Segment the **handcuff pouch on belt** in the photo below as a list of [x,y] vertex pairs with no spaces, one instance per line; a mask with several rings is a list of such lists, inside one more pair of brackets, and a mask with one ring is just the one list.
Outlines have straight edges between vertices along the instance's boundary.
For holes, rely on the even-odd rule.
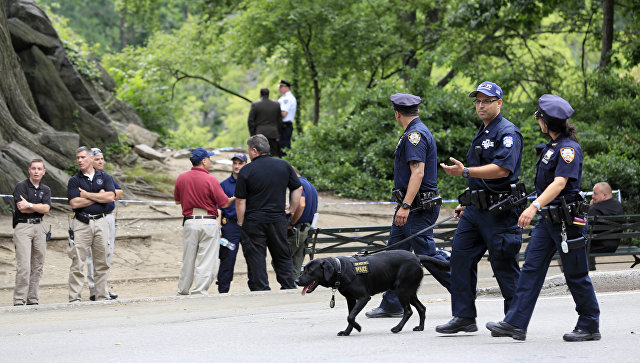
[[[417,193],[411,206],[419,211],[431,209],[436,207],[442,205],[442,197],[435,192],[429,191],[431,192],[421,192]],[[402,190],[398,189],[392,189],[392,196],[393,200],[399,204],[403,203],[405,194]]]

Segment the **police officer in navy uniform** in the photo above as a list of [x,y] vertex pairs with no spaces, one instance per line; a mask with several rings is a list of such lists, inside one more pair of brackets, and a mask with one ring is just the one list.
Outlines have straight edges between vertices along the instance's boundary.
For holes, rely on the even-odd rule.
[[521,229],[517,224],[520,207],[512,207],[497,216],[489,212],[489,208],[510,192],[512,184],[517,186],[522,154],[522,137],[518,128],[500,114],[503,93],[499,86],[491,82],[483,82],[468,97],[474,97],[476,113],[483,122],[474,137],[467,155],[468,168],[455,158],[450,158],[454,165],[440,164],[447,174],[467,178],[469,187],[460,198],[460,205],[456,208],[460,219],[452,243],[451,268],[451,301],[453,318],[448,323],[435,327],[437,332],[445,334],[477,331],[475,319],[477,315],[475,304],[477,279],[477,264],[488,249],[490,263],[504,298],[504,310],[506,311],[515,293],[515,288],[519,275],[518,256],[522,240]]
[[[396,243],[418,232],[435,223],[439,214],[440,206],[436,205],[429,208],[423,208],[417,204],[424,198],[436,199],[438,189],[436,180],[437,170],[437,152],[435,140],[429,129],[418,117],[418,106],[422,101],[420,97],[409,94],[398,93],[390,96],[395,112],[395,118],[399,125],[403,127],[404,131],[397,144],[394,156],[394,188],[401,192],[402,197],[397,199],[398,204],[389,236],[388,245]],[[433,256],[437,254],[433,237],[433,231],[429,230],[402,244],[392,247],[394,249],[413,250],[416,254]],[[403,309],[394,291],[387,291],[384,296],[380,306],[366,313],[367,317],[373,318],[384,317],[400,317],[403,313]]]
[[509,336],[518,340],[525,340],[527,328],[544,281],[552,256],[558,251],[560,255],[567,284],[574,300],[579,317],[574,330],[562,336],[565,341],[580,341],[599,340],[599,307],[592,283],[589,277],[584,229],[575,215],[569,215],[569,219],[579,224],[569,223],[563,218],[553,221],[553,213],[547,213],[551,208],[567,210],[567,204],[576,206],[583,201],[579,194],[582,176],[583,160],[582,150],[575,136],[575,127],[567,122],[574,112],[569,103],[557,95],[545,94],[538,101],[539,108],[535,115],[542,132],[548,134],[551,138],[537,163],[535,186],[538,197],[519,217],[518,224],[522,227],[527,226],[538,211],[543,217],[539,217],[528,244],[524,263],[514,299],[502,322],[487,322],[486,327],[496,335]]
[[234,268],[241,238],[240,228],[237,223],[237,219],[234,195],[238,173],[247,162],[247,156],[243,153],[235,153],[231,159],[233,163],[231,176],[224,180],[220,185],[225,194],[229,197],[231,202],[229,206],[225,208],[221,208],[222,237],[225,238],[236,247],[232,249],[228,248],[220,248],[219,255],[220,263],[217,277],[218,293],[228,293],[230,288],[231,281],[233,280]]

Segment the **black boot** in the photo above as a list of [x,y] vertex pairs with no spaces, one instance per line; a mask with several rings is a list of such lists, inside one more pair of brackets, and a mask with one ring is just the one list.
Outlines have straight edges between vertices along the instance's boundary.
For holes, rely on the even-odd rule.
[[586,341],[597,340],[601,340],[601,334],[598,332],[592,333],[585,331],[581,329],[575,329],[570,333],[564,334],[563,337],[564,341],[575,342]]
[[448,322],[448,323],[441,325],[436,326],[435,330],[439,333],[446,334],[452,334],[460,332],[473,332],[478,331],[475,318],[465,318],[455,317]]
[[492,322],[488,322],[485,327],[492,332],[492,336],[502,337],[506,336],[511,337],[516,340],[520,340],[524,341],[526,338],[526,331],[523,330],[503,321],[496,322],[498,323]]

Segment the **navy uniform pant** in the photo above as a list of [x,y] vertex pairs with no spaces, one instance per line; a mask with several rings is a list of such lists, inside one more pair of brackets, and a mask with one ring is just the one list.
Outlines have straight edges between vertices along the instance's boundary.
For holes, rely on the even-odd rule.
[[518,210],[516,209],[494,217],[487,210],[480,210],[474,206],[467,206],[458,224],[452,243],[451,266],[451,287],[452,311],[453,316],[464,318],[475,318],[477,314],[475,304],[477,280],[477,265],[487,250],[489,253],[489,260],[504,299],[504,311],[506,312],[513,298],[520,271],[518,260],[518,256],[522,241],[522,229],[517,226]]
[[240,227],[234,222],[229,222],[222,226],[222,237],[225,238],[236,246],[236,248],[232,250],[223,246],[220,247],[219,255],[220,263],[217,277],[218,293],[225,293],[229,292],[231,282],[233,279],[234,269],[241,238]]
[[[287,155],[285,149],[289,149],[291,146],[291,141],[293,130],[293,122],[284,122],[281,131],[280,129],[279,144],[279,152],[281,156]],[[273,151],[272,154],[273,156]]]
[[249,281],[248,284],[251,291],[255,291],[270,290],[266,268],[266,257],[267,247],[272,258],[272,262],[276,275],[276,279],[280,284],[282,289],[295,289],[293,270],[293,265],[290,247],[287,241],[287,220],[283,217],[280,221],[264,223],[252,221],[245,221],[243,225],[243,231],[247,233],[248,240],[243,242],[243,253],[247,264]]
[[[534,228],[525,253],[525,261],[517,284],[516,295],[504,320],[510,324],[526,331],[545,278],[548,268],[554,254],[559,250],[567,285],[572,295],[579,317],[575,328],[594,333],[599,331],[599,307],[593,286],[588,273],[588,261],[585,247],[571,250],[567,253],[561,252],[561,225],[548,223],[540,217]],[[567,239],[573,239],[584,235],[584,228],[570,225],[567,229]]]
[[[405,225],[396,227],[395,223],[392,224],[389,239],[387,245],[391,245],[411,236],[428,227],[435,223],[439,215],[440,206],[427,210],[419,211],[415,210],[411,211]],[[414,238],[396,246],[391,247],[390,250],[396,249],[412,251],[418,255],[427,255],[432,256],[436,254],[436,250],[433,235],[433,229],[422,233]],[[386,311],[393,312],[403,311],[403,309],[396,295],[392,290],[384,293],[380,307]],[[447,288],[449,278],[448,273],[443,272],[441,276],[434,274],[435,278]]]

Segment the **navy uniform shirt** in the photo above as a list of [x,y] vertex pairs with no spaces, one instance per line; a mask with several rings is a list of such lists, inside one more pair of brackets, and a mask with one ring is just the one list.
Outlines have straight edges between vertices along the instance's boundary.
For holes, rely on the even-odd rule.
[[[88,192],[95,193],[100,192],[100,190],[115,192],[115,188],[112,177],[103,171],[95,170],[95,173],[92,180],[91,180],[80,172],[77,173],[69,179],[68,186],[68,199],[70,200],[77,197],[80,197],[79,187]],[[83,208],[73,209],[74,212],[78,213],[83,212],[89,214],[96,215],[94,214],[108,213],[109,211],[107,203],[95,203]]]
[[304,177],[300,176],[299,179],[303,187],[302,197],[305,197],[305,207],[301,216],[298,221],[300,223],[312,223],[314,215],[317,211],[318,203],[318,195],[317,191],[313,185]]
[[559,204],[559,196],[565,196],[565,201],[570,202],[575,201],[580,189],[582,175],[583,161],[583,155],[580,145],[575,141],[567,137],[559,137],[558,139],[550,141],[546,146],[542,153],[540,158],[537,163],[537,168],[535,184],[537,194],[540,195],[553,181],[555,177],[567,177],[568,179],[566,186],[560,193],[550,204]]
[[422,162],[425,164],[423,177],[419,192],[436,191],[438,190],[436,179],[437,173],[437,152],[435,140],[433,136],[425,124],[416,116],[409,124],[400,138],[396,147],[394,162],[394,187],[401,190],[406,194],[411,174],[409,162],[413,161]]
[[505,177],[496,179],[484,179],[484,184],[482,179],[470,177],[468,183],[471,190],[487,189],[487,186],[496,191],[510,191],[510,184],[518,183],[522,152],[522,136],[519,129],[515,125],[505,118],[499,113],[485,129],[484,122],[475,135],[470,149],[467,154],[467,167],[473,167],[494,164],[504,168],[510,171],[509,175]]
[[[221,187],[224,193],[230,198],[234,195],[236,187],[236,179],[231,175],[220,184]],[[226,208],[221,208],[222,212],[222,216],[233,220],[237,220],[236,208],[235,207],[235,202]]]
[[[112,212],[115,208],[115,201],[113,202],[107,203],[107,210],[108,212]],[[112,178],[112,182],[113,180],[114,187],[116,190],[120,190],[122,189],[113,177]]]
[[275,158],[268,154],[258,156],[240,170],[236,184],[235,197],[246,200],[245,220],[261,223],[276,222],[281,219],[285,219],[286,189],[292,191],[300,188],[301,184],[298,177],[290,164],[283,160]]
[[22,213],[17,207],[17,203],[21,201],[21,196],[30,203],[35,204],[46,204],[51,205],[51,192],[49,187],[41,183],[37,189],[31,182],[28,178],[18,183],[14,189],[13,195],[16,218],[21,220],[33,218],[42,218],[43,214],[38,212],[28,213]]

